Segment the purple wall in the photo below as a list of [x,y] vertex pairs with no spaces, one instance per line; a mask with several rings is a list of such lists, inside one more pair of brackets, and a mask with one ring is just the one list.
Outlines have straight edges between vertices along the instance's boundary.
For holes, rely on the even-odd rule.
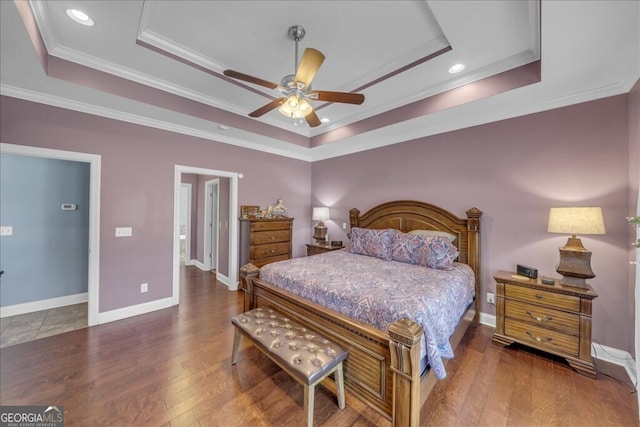
[[[559,247],[565,243],[567,237],[546,232],[549,207],[575,204],[603,206],[607,235],[582,237],[584,245],[593,252],[592,267],[597,276],[591,282],[599,296],[594,303],[593,337],[602,344],[633,353],[633,286],[628,267],[629,227],[625,219],[631,205],[630,177],[638,175],[638,166],[629,161],[631,153],[638,153],[637,86],[632,95],[620,96],[429,137],[311,164],[201,139],[5,97],[0,97],[0,138],[1,142],[98,154],[102,156],[100,312],[171,296],[173,212],[173,177],[175,164],[244,173],[239,183],[239,204],[267,206],[283,197],[294,221],[294,256],[302,256],[312,233],[311,206],[330,205],[332,218],[327,222],[331,239],[347,239],[339,226],[348,220],[348,210],[354,206],[364,210],[381,202],[396,199],[417,199],[444,206],[461,217],[473,205],[484,211],[482,222],[482,301],[486,292],[496,290],[491,276],[499,269],[514,269],[516,262],[537,266],[541,274],[555,275]],[[115,226],[133,226],[134,236],[129,239],[114,239],[113,232]],[[139,283],[149,282],[149,293],[139,294]],[[494,307],[483,304],[483,312],[494,313]]]
[[[100,231],[100,313],[171,296],[172,286],[174,169],[176,164],[242,173],[245,177],[239,181],[239,204],[255,204],[268,205],[280,197],[285,199],[292,215],[297,217],[294,226],[294,255],[301,256],[304,252],[310,225],[309,199],[311,167],[309,163],[183,135],[2,96],[0,100],[0,140],[4,143],[41,147],[102,155]],[[133,226],[133,238],[114,238],[114,228],[119,226]],[[149,283],[149,293],[140,294],[140,283]]]
[[[492,276],[499,269],[514,270],[517,263],[536,266],[541,274],[556,276],[555,268],[559,259],[558,248],[564,245],[568,236],[547,233],[548,209],[554,206],[591,205],[602,206],[607,234],[602,236],[582,236],[583,245],[593,252],[592,267],[597,276],[590,282],[599,296],[594,302],[593,337],[601,344],[633,352],[633,311],[629,306],[628,237],[629,177],[628,96],[623,95],[420,139],[351,155],[312,163],[312,205],[331,206],[332,218],[327,222],[332,239],[347,238],[338,226],[348,220],[348,210],[355,206],[363,212],[381,202],[399,199],[412,199],[430,202],[447,208],[456,215],[464,216],[466,210],[474,206],[482,210],[482,301],[486,301],[486,292],[496,292]],[[495,308],[483,302],[482,312],[495,314]]]

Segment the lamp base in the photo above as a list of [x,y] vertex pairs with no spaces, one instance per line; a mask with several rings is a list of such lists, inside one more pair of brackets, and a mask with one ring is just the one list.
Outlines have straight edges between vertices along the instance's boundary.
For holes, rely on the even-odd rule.
[[561,280],[560,281],[560,285],[574,287],[584,289],[588,289],[590,288],[585,279],[583,278],[567,276],[563,276]]
[[321,243],[326,242],[327,228],[321,220],[314,228],[314,233],[313,238],[318,242],[316,243]]
[[595,277],[590,265],[590,261],[592,253],[583,247],[581,241],[574,237],[570,237],[566,246],[559,249],[560,257],[560,262],[555,270],[564,277],[560,280],[560,284],[584,289],[588,289],[589,287],[585,279],[589,279]]

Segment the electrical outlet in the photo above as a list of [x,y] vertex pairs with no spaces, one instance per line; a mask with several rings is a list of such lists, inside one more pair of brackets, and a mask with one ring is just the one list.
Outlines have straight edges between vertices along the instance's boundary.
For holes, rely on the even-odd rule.
[[347,228],[347,223],[345,222],[342,223],[342,227],[345,231]]
[[148,283],[142,283],[140,286],[140,292],[142,293],[144,293],[148,292]]
[[487,296],[487,302],[491,304],[495,304],[495,298],[494,293],[489,293],[488,291]]
[[131,237],[132,235],[132,227],[116,227],[115,230],[115,237]]

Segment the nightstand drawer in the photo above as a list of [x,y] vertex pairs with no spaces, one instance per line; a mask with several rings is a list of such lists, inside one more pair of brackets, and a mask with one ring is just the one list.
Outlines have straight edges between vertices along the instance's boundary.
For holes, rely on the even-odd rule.
[[574,356],[578,356],[579,352],[579,337],[577,336],[564,334],[559,332],[510,319],[505,319],[505,334],[518,340],[518,341],[530,346],[538,348],[542,350]]
[[291,230],[275,230],[273,231],[264,231],[256,232],[252,233],[251,237],[250,242],[255,245],[259,245],[267,243],[284,242],[289,242],[291,239]]
[[505,300],[505,316],[527,322],[539,324],[540,327],[550,328],[576,335],[579,335],[579,315],[573,313],[569,313],[514,300]]
[[508,284],[505,284],[505,297],[508,298],[517,299],[530,302],[536,304],[563,310],[580,312],[580,298],[574,296],[556,293]]
[[289,249],[290,245],[289,242],[283,242],[281,243],[267,244],[263,245],[255,246],[251,248],[251,258],[259,258],[270,257],[278,255],[289,254]]

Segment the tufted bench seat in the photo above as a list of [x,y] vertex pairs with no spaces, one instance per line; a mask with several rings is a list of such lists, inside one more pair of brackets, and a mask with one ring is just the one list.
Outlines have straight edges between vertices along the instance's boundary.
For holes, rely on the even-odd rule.
[[345,407],[344,385],[342,363],[347,358],[347,352],[337,345],[279,313],[271,309],[257,308],[241,314],[232,319],[235,330],[232,359],[232,365],[236,364],[240,339],[241,335],[248,337],[259,349],[292,377],[304,386],[304,403],[308,426],[313,426],[313,411],[315,386],[333,372],[337,391],[338,405],[341,410]]

